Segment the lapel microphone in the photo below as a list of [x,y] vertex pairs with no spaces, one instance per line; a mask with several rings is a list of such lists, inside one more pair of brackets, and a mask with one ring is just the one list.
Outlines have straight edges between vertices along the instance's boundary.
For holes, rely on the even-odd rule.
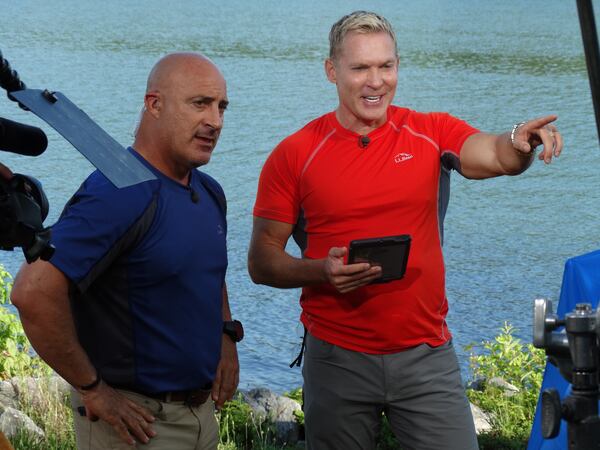
[[370,139],[368,136],[364,135],[363,136],[359,136],[359,146],[363,148],[367,148],[368,144],[370,143]]
[[190,193],[192,202],[194,203],[198,203],[199,199],[199,196],[196,191],[191,188],[190,189]]

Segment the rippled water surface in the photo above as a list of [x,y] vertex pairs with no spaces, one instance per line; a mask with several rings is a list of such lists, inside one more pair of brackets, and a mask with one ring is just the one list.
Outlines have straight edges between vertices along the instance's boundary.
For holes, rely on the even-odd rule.
[[[529,339],[533,298],[539,297],[558,298],[565,259],[599,248],[600,202],[600,156],[577,16],[575,0],[485,1],[303,1],[180,1],[167,3],[155,0],[141,2],[56,0],[5,2],[0,29],[0,49],[29,87],[62,91],[124,145],[129,144],[136,117],[140,109],[147,73],[158,57],[173,50],[203,51],[222,68],[227,80],[231,104],[218,148],[206,170],[221,182],[229,199],[229,287],[233,313],[246,324],[247,337],[239,347],[242,370],[240,387],[263,385],[283,391],[301,384],[300,370],[287,368],[297,351],[301,334],[297,290],[282,291],[253,285],[246,273],[246,259],[257,178],[265,158],[278,141],[313,118],[337,107],[335,88],[324,77],[323,60],[328,50],[327,35],[332,22],[354,9],[376,10],[388,17],[397,30],[401,59],[399,85],[395,103],[423,111],[448,111],[487,131],[502,132],[519,120],[554,112],[566,142],[564,155],[548,168],[538,163],[521,176],[474,182],[453,176],[451,202],[446,222],[445,249],[448,297],[452,308],[448,318],[465,372],[469,360],[464,345],[494,337],[505,320],[513,324],[522,338]],[[46,125],[4,98],[0,100],[0,116],[44,127],[50,138],[49,148],[41,158],[25,158],[2,153],[0,159],[17,171],[32,174],[42,181],[52,203],[48,224],[55,220],[66,200],[92,169],[85,159]],[[2,252],[0,261],[14,273],[22,261],[21,254]]]

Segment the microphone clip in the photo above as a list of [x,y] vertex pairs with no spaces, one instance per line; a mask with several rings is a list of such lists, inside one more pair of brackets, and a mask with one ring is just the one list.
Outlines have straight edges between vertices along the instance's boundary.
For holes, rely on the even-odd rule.
[[359,146],[362,148],[367,148],[371,140],[370,139],[367,135],[360,135],[358,139]]

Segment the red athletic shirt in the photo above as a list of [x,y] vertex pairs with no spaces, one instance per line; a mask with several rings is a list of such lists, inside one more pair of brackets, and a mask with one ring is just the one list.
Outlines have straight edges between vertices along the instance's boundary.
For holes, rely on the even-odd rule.
[[329,283],[304,287],[300,301],[303,310],[301,320],[311,334],[323,340],[350,350],[379,354],[395,352],[424,343],[437,347],[451,338],[445,322],[448,307],[445,292],[445,275],[440,233],[448,195],[449,168],[458,168],[460,150],[466,138],[479,131],[466,123],[445,113],[421,113],[390,105],[386,123],[369,134],[370,141],[366,147],[362,147],[359,135],[342,127],[333,112],[320,117],[285,139],[275,148],[262,169],[254,212],[255,216],[292,224],[296,223],[300,214],[304,215],[307,244],[303,256],[307,258],[325,258],[331,247],[348,247],[350,240],[405,234],[411,234],[412,240],[406,274],[402,280],[365,286],[341,295]]

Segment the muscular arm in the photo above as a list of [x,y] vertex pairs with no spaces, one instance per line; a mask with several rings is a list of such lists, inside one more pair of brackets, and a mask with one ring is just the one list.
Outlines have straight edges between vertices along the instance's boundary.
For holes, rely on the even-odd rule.
[[96,371],[85,352],[79,343],[76,333],[70,307],[68,293],[69,283],[66,277],[57,269],[49,263],[39,260],[31,264],[24,264],[15,280],[11,295],[11,301],[19,311],[20,318],[26,333],[32,345],[40,357],[44,360],[71,385],[78,386],[90,384],[96,379]]
[[[86,386],[96,380],[97,372],[78,340],[70,307],[68,294],[69,282],[62,272],[49,263],[39,260],[31,264],[24,264],[17,276],[11,294],[11,301],[19,311],[21,321],[27,336],[40,357],[73,386]],[[86,411],[87,417],[91,420],[102,419],[112,426],[124,442],[135,445],[134,435],[141,442],[147,443],[155,434],[150,424],[155,420],[149,411],[125,397],[102,382],[94,388],[86,391],[79,389]]]
[[285,251],[286,244],[293,231],[293,225],[286,223],[258,217],[254,217],[253,229],[248,258],[248,266],[250,275],[253,281],[258,284],[264,284],[280,288],[295,288],[313,284],[322,283],[327,281],[325,274],[325,260],[302,259],[293,257]]
[[532,162],[535,154],[534,150],[537,145],[543,144],[543,150],[539,153],[539,158],[549,164],[553,156],[559,156],[562,149],[562,139],[555,126],[550,123],[556,120],[556,116],[548,116],[529,121],[519,127],[515,133],[514,146],[510,138],[510,131],[499,135],[483,133],[478,133],[471,136],[464,142],[460,156],[461,173],[467,178],[478,179],[488,178],[503,175],[517,175],[526,170]]
[[248,265],[250,276],[255,283],[281,288],[294,288],[323,283],[330,283],[340,292],[348,292],[360,286],[366,285],[381,275],[381,269],[377,266],[372,267],[367,263],[345,265],[343,259],[347,251],[344,247],[331,247],[327,258],[319,259],[296,258],[290,255],[284,250],[293,229],[293,225],[282,222],[255,217],[248,259]]

